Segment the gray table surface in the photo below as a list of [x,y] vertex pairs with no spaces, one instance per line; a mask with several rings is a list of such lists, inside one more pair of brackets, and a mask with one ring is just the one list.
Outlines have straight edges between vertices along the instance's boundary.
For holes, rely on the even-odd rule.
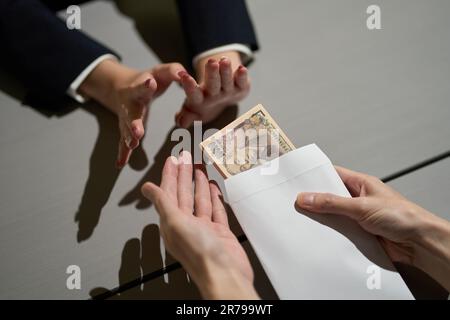
[[[383,177],[450,149],[450,85],[450,43],[446,41],[450,23],[447,17],[450,7],[449,1],[377,1],[382,9],[382,30],[368,31],[365,25],[367,1],[294,1],[249,0],[248,4],[262,45],[250,70],[254,90],[240,105],[239,114],[262,102],[298,147],[315,141],[335,163]],[[173,116],[184,99],[181,90],[174,86],[153,104],[143,149],[131,165],[118,173],[113,166],[116,149],[117,134],[115,118],[93,102],[61,115],[50,115],[21,105],[19,97],[11,87],[14,82],[1,74],[0,113],[0,145],[3,151],[0,160],[1,195],[0,200],[0,284],[0,298],[89,298],[91,293],[117,287],[119,271],[126,281],[140,272],[147,274],[171,263],[154,231],[158,221],[154,208],[140,198],[138,190],[144,180],[158,180],[162,162],[171,149],[166,137],[173,126]],[[138,2],[117,1],[118,5],[97,1],[82,7],[82,29],[121,53],[124,63],[143,70],[162,61],[173,61],[182,51],[172,2],[154,1],[159,5],[140,10]],[[423,175],[420,189],[412,174],[392,183],[405,192],[417,191],[417,201],[445,215],[449,173],[448,162],[442,172],[433,170],[434,166],[416,172]],[[81,290],[67,290],[66,285],[66,267],[74,264],[80,266],[82,273]],[[145,265],[137,268],[132,262],[143,252],[149,256]],[[233,117],[233,109],[214,126],[220,127]],[[157,36],[162,24],[167,24],[168,37]],[[155,293],[166,290],[168,278],[155,280],[163,288]],[[143,246],[142,237],[149,232],[150,245]],[[436,193],[434,187],[442,195],[435,198]],[[178,271],[178,280],[185,277]]]

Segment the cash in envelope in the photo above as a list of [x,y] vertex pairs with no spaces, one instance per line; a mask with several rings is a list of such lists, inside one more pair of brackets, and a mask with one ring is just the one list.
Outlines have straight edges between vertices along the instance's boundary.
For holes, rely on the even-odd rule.
[[232,176],[260,165],[266,162],[274,159],[295,149],[295,147],[262,105],[258,104],[225,127],[200,143],[201,148],[224,178]]

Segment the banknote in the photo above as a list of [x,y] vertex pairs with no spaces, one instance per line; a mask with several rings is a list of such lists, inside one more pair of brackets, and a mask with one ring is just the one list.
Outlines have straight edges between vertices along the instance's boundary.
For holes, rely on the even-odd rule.
[[224,178],[227,178],[260,165],[266,162],[274,159],[295,149],[295,147],[263,106],[259,104],[219,131],[200,143],[200,147]]

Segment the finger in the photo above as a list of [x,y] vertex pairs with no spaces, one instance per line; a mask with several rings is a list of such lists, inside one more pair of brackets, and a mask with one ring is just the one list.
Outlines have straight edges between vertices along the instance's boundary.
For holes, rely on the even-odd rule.
[[163,64],[159,65],[154,68],[152,73],[158,83],[158,84],[161,82],[165,83],[164,82],[180,81],[180,78],[179,73],[183,71],[186,72],[186,69],[179,63],[166,63],[168,64]]
[[151,102],[153,96],[157,89],[157,83],[152,74],[148,72],[142,74],[135,80],[133,82],[130,86],[130,93],[132,100],[137,101],[145,105]]
[[[143,119],[144,115],[143,113],[140,117],[134,119],[130,119],[128,125],[131,135],[132,133],[133,138],[139,142],[143,137],[145,133],[144,123]],[[138,147],[136,145],[134,148]]]
[[136,139],[131,131],[129,127],[129,125],[122,121],[120,121],[119,124],[120,132],[125,144],[129,149],[133,150],[139,146],[139,139]]
[[298,207],[314,213],[326,213],[346,216],[354,220],[359,221],[365,212],[364,201],[368,200],[360,200],[363,198],[357,198],[343,197],[328,193],[309,193],[305,192],[299,194],[296,201]]
[[212,207],[212,220],[215,222],[228,226],[228,218],[227,213],[222,200],[222,198],[221,200],[222,194],[216,183],[212,182],[209,183],[211,197]]
[[178,204],[177,193],[178,168],[178,161],[176,157],[172,156],[166,159],[166,161],[162,172],[161,189],[167,193],[168,197],[172,199],[174,203]]
[[194,78],[188,74],[184,71],[183,71],[179,73],[179,75],[181,79],[181,83],[186,94],[187,102],[191,105],[198,105],[202,103],[203,101],[203,93],[201,89]]
[[167,197],[165,192],[159,187],[153,183],[147,181],[141,188],[141,192],[145,198],[149,200],[155,205],[156,209],[162,220],[166,219],[176,214],[180,210],[177,210],[175,202],[171,199]]
[[347,183],[348,182],[356,179],[361,181],[362,183],[367,176],[367,175],[362,173],[351,170],[343,167],[337,166],[335,166],[335,168],[340,177],[344,183]]
[[188,214],[192,214],[194,205],[193,201],[192,184],[192,172],[193,168],[192,163],[192,157],[190,153],[186,151],[183,151],[178,159],[179,164],[178,177],[178,205],[180,209],[184,212]]
[[235,72],[235,83],[238,88],[242,90],[248,90],[250,86],[250,84],[248,74],[248,69],[241,65]]
[[124,139],[125,138],[121,138],[119,141],[118,156],[116,162],[116,167],[119,169],[123,168],[128,162],[131,155],[132,150],[129,148]]
[[176,121],[177,125],[182,128],[189,128],[193,123],[195,121],[201,120],[201,116],[196,113],[189,111],[187,108],[183,108],[178,115]]
[[229,59],[225,57],[222,57],[219,63],[219,67],[221,80],[221,86],[223,90],[223,91],[228,92],[232,90],[233,88],[233,79],[232,72],[231,63]]
[[[130,101],[128,105],[123,104],[120,106],[121,110],[120,109],[119,125],[121,126],[121,130],[129,132],[130,135],[139,140],[143,137],[144,133],[144,125],[143,119],[145,118],[147,111],[147,106],[139,102],[135,101]],[[122,130],[126,128],[126,130]]]
[[207,176],[202,167],[198,166],[195,169],[195,215],[198,217],[208,219],[210,220],[212,216],[212,208],[210,191],[209,186],[209,182]]
[[156,94],[158,95],[162,94],[173,81],[180,82],[180,78],[179,73],[182,71],[186,71],[182,65],[178,63],[170,63],[164,64],[159,65],[152,70],[152,73],[156,80],[158,87]]
[[359,196],[366,180],[367,180],[367,176],[364,174],[344,168],[339,166],[335,166],[335,168],[338,174],[346,186],[352,196]]
[[148,106],[152,99],[157,89],[157,84],[151,73],[143,73],[131,85],[131,87],[129,91],[132,98],[127,102],[131,105],[125,106],[124,104],[121,108],[125,109],[126,118],[126,122],[131,134],[135,139],[139,140],[143,137],[145,132],[144,125],[144,119],[148,110]]
[[220,93],[221,85],[219,70],[219,65],[216,60],[212,59],[211,59],[206,63],[205,70],[205,87],[207,92],[210,96],[214,96]]

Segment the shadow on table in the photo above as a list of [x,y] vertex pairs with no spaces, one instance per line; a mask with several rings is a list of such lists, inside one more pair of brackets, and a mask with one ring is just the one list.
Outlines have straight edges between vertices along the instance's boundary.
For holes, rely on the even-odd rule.
[[[90,294],[93,299],[111,299],[115,300],[130,299],[199,299],[200,295],[196,287],[189,279],[185,271],[181,268],[167,273],[168,282],[164,282],[164,278],[160,273],[156,274],[154,279],[144,282],[143,277],[150,275],[156,270],[160,270],[165,266],[172,265],[175,261],[167,252],[164,265],[161,253],[159,227],[153,223],[144,228],[141,239],[135,238],[128,240],[123,248],[121,264],[118,275],[119,287],[114,290],[98,287],[91,290]],[[130,283],[137,283],[131,287]]]
[[[90,238],[98,224],[103,208],[107,202],[119,175],[120,171],[115,168],[115,162],[117,153],[119,134],[117,126],[117,121],[114,115],[92,101],[80,107],[81,108],[95,117],[99,126],[99,134],[89,161],[89,173],[78,210],[75,215],[75,221],[78,225],[77,241],[81,242]],[[120,12],[134,20],[136,28],[142,38],[163,62],[176,61],[186,62],[184,42],[175,1],[169,0],[141,1],[137,0],[129,1],[116,0],[116,5]],[[25,93],[21,84],[6,72],[2,72],[0,76],[0,89],[9,95],[31,106],[34,110],[47,117],[61,117],[81,106],[69,98],[62,101],[57,106],[49,107],[45,103],[38,100],[26,101]],[[130,165],[133,169],[140,170],[148,166],[148,160],[142,148],[138,146],[130,160]],[[157,175],[155,171],[163,166],[156,162],[151,171],[152,175]],[[164,162],[163,151],[157,159]],[[164,37],[161,37],[161,30],[164,30]],[[170,148],[170,144],[165,146]]]
[[132,0],[114,0],[116,6],[121,13],[133,20],[136,29],[141,38],[158,57],[163,62],[181,62],[188,70],[191,64],[187,59],[185,41],[175,0],[156,0],[152,1]]
[[[94,299],[109,299],[113,300],[140,299],[201,299],[200,294],[195,284],[189,280],[189,278],[183,268],[172,270],[166,273],[167,283],[164,279],[162,269],[173,266],[175,261],[167,252],[164,265],[160,250],[160,237],[158,225],[152,224],[144,228],[141,239],[135,238],[128,240],[123,248],[121,264],[118,274],[119,286],[112,290],[100,287],[95,288],[90,291],[90,296]],[[278,299],[278,297],[248,241],[244,241],[242,245],[247,253],[251,262],[255,276],[255,287],[257,291],[263,299]]]
[[[90,238],[99,222],[104,207],[108,200],[120,173],[115,167],[119,136],[116,117],[105,109],[94,102],[80,105],[68,98],[58,103],[57,108],[48,108],[43,101],[24,102],[45,117],[61,117],[67,115],[77,108],[81,108],[96,118],[99,128],[99,132],[89,162],[89,173],[74,220],[78,224],[77,241],[81,242]],[[142,38],[163,62],[181,61],[189,70],[191,64],[186,62],[185,45],[182,33],[175,1],[157,0],[151,2],[134,0],[130,1],[116,0],[116,5],[120,12],[134,20],[136,28]],[[140,275],[155,271],[162,267],[159,250],[160,241],[156,226],[145,227],[141,240],[131,238],[123,248],[122,263],[119,278],[119,282],[138,279],[138,268],[142,271]],[[140,195],[140,186],[148,180],[159,184],[163,165],[166,158],[171,155],[172,148],[179,143],[170,141],[171,132],[176,128],[171,128],[167,137],[166,141],[155,156],[152,166],[138,183],[124,197],[120,202],[120,207],[136,201],[136,208],[142,209],[150,207],[151,203]],[[131,293],[158,298],[173,295],[166,284],[156,279],[143,286],[130,289]],[[25,97],[23,87],[15,80],[2,72],[0,76],[0,89],[20,101],[24,101]],[[236,118],[237,114],[237,106],[233,106],[225,110],[218,120],[203,128],[221,128]],[[133,154],[130,160],[130,165],[133,169],[140,170],[146,168],[149,162],[142,148],[140,146]],[[171,282],[178,281],[184,285],[191,287],[185,276],[177,279],[181,271],[170,273]],[[142,266],[138,266],[137,252],[144,253],[139,261]],[[166,265],[172,265],[170,257],[166,259]],[[93,289],[93,296],[97,292],[102,288]],[[160,290],[152,290],[156,285]],[[161,30],[164,30],[164,37],[161,36]],[[145,287],[152,288],[149,292]],[[150,292],[156,292],[153,297]],[[177,292],[181,286],[177,286]]]
[[[89,173],[78,210],[75,216],[75,220],[78,224],[78,231],[77,238],[78,242],[86,240],[92,235],[95,228],[98,224],[103,208],[107,202],[121,171],[114,166],[117,158],[119,135],[116,117],[110,112],[95,103],[91,103],[82,107],[82,109],[91,114],[96,118],[99,128],[99,133],[89,161]],[[140,145],[134,152],[130,160],[130,167],[136,170],[143,170],[148,164],[148,158]]]
[[[89,174],[78,211],[75,218],[79,226],[77,238],[79,242],[89,239],[98,223],[103,207],[107,202],[120,172],[115,167],[119,137],[116,118],[103,108],[85,106],[84,109],[96,117],[99,127],[99,135],[90,159]],[[133,20],[137,31],[141,37],[162,62],[170,62],[177,61],[185,63],[185,46],[175,1],[160,0],[150,1],[130,0],[116,0],[115,3],[119,11]],[[173,145],[168,141],[162,148],[149,172],[141,181],[145,181],[150,174],[150,181],[160,181],[154,178],[161,172],[165,159],[164,155],[169,154]],[[141,145],[134,151],[129,164],[134,170],[143,170],[148,164],[148,159]],[[140,196],[140,187],[143,183],[138,183],[133,190],[133,197],[139,198],[143,204],[147,202]],[[161,36],[161,30],[164,30],[164,37]]]
[[[177,128],[172,128],[168,134],[164,143],[154,158],[154,162],[147,172],[137,184],[123,197],[119,203],[120,206],[131,205],[129,204],[136,203],[136,209],[144,209],[148,208],[152,205],[149,200],[142,196],[140,189],[145,182],[150,181],[158,185],[160,184],[161,178],[161,173],[166,159],[170,156],[172,151],[181,141],[171,141],[172,132]],[[202,126],[202,132],[212,128],[221,128],[236,119],[238,111],[237,106],[232,106],[224,110],[217,120]],[[187,150],[192,152],[199,147],[193,139],[191,139],[191,150]],[[190,137],[195,137],[192,126],[189,130]]]
[[120,171],[115,166],[115,161],[117,157],[119,136],[117,125],[117,120],[114,115],[95,103],[91,103],[81,108],[93,115],[96,119],[99,127],[99,131],[95,145],[90,157],[89,164],[89,173],[78,209],[75,215],[75,221],[78,225],[77,241],[81,242],[90,238],[98,224],[103,208],[107,202],[119,175]]
[[[48,118],[65,116],[77,109],[80,108],[89,113],[96,119],[99,127],[99,133],[89,161],[89,174],[78,209],[75,215],[75,221],[78,225],[77,240],[79,242],[86,240],[91,236],[99,221],[102,210],[108,199],[117,180],[120,171],[115,168],[115,162],[118,150],[119,132],[117,125],[117,119],[113,114],[95,102],[91,102],[81,105],[68,98],[60,101],[58,106],[54,105],[49,106],[44,102],[37,99],[29,100],[26,97],[24,88],[20,83],[5,70],[1,70],[0,75],[0,90],[18,101],[23,101],[23,104],[39,114]],[[140,147],[135,150],[130,162],[130,166],[136,170],[143,170],[148,164],[148,160],[142,148]]]
[[417,300],[447,300],[449,296],[449,292],[431,277],[421,270],[413,266],[401,263],[394,262],[395,267],[402,277],[413,295]]
[[[160,272],[163,266],[160,250],[160,241],[158,227],[151,224],[144,229],[141,240],[134,238],[127,241],[123,249],[121,266],[119,272],[119,286],[127,285],[129,289],[117,294],[111,292],[105,288],[96,288],[91,291],[91,297],[110,297],[114,299],[144,299],[199,298],[199,294],[195,286],[188,281],[185,272],[181,269],[167,273],[168,283],[164,282],[163,276],[138,284],[155,272]],[[120,12],[133,20],[136,28],[141,37],[162,62],[181,62],[189,70],[191,63],[186,61],[185,43],[182,32],[175,1],[157,0],[152,2],[136,0],[129,1],[115,0],[116,5]],[[114,162],[109,161],[116,156],[117,145],[110,145],[111,141],[119,141],[113,135],[118,134],[116,130],[111,131],[110,123],[105,123],[102,117],[96,117],[100,127],[100,133],[90,161],[90,174],[80,207],[80,224],[79,240],[87,239],[92,233],[93,229],[97,225],[101,210],[108,199],[117,178],[118,172],[112,167]],[[149,180],[159,185],[161,178],[161,173],[165,161],[179,141],[170,141],[174,127],[169,129],[165,141],[154,158],[151,166],[141,179],[119,202],[119,206],[125,206],[135,203],[137,209],[145,209],[151,206],[150,201],[143,197],[140,191],[141,186]],[[210,128],[222,128],[237,117],[238,110],[237,106],[232,106],[224,111],[218,119],[202,128],[202,132]],[[143,150],[139,149],[137,154],[133,153],[130,165],[136,169],[141,169],[147,165],[148,161]],[[166,255],[165,266],[172,266],[175,262],[170,256]],[[191,150],[198,147],[191,138]],[[193,137],[193,128],[189,128],[189,135]],[[241,232],[236,221],[236,231]],[[161,30],[164,30],[164,37],[161,37]],[[93,208],[94,213],[88,211]]]

